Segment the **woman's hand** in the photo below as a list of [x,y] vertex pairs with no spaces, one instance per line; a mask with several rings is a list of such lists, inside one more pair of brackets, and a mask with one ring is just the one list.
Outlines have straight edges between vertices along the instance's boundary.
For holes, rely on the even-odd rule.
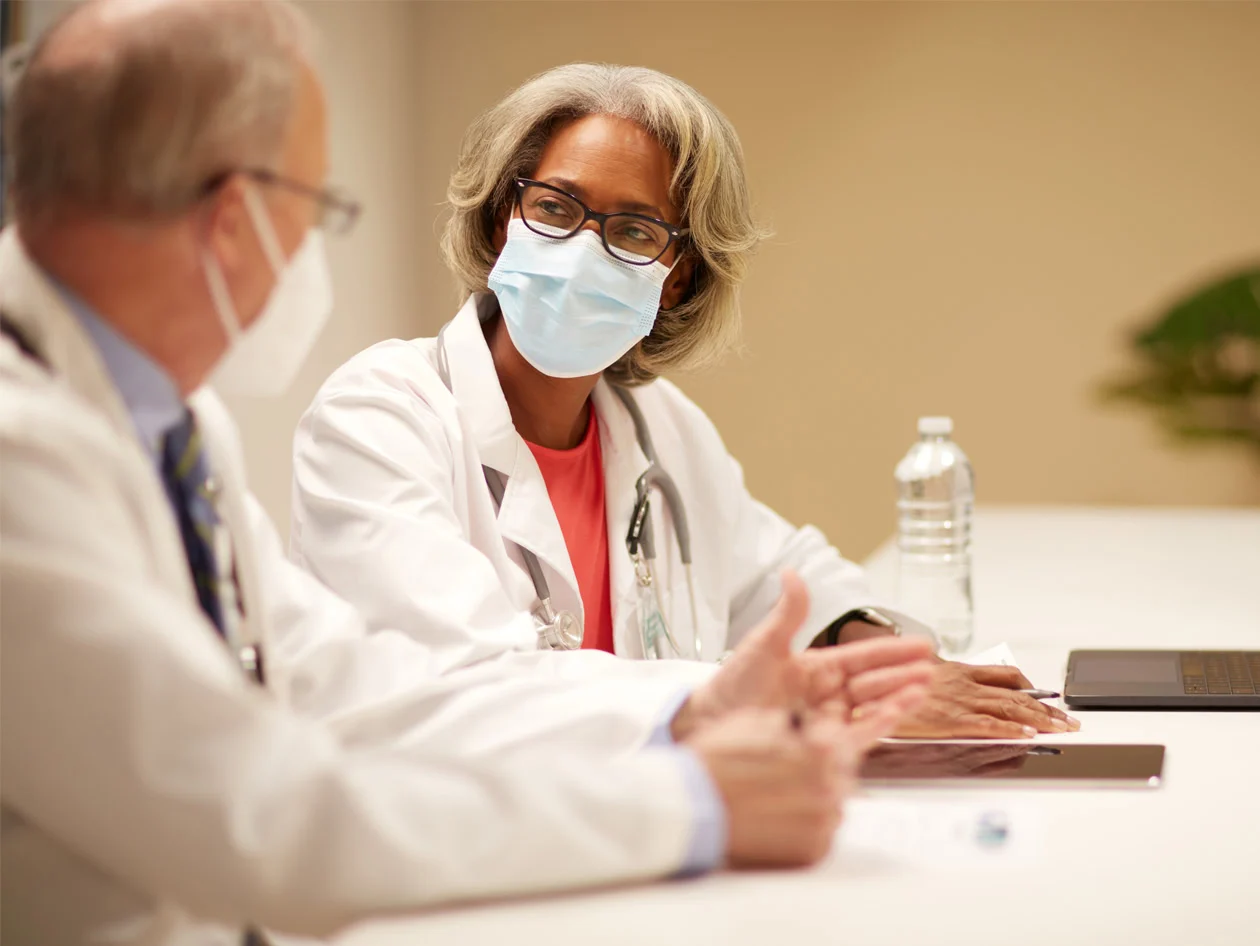
[[921,640],[885,638],[842,647],[794,653],[790,645],[809,611],[809,597],[804,584],[794,572],[786,571],[782,575],[783,593],[773,612],[740,645],[711,680],[696,690],[676,716],[671,727],[675,739],[683,739],[699,725],[743,708],[785,709],[793,713],[814,710],[848,723],[857,707],[863,707],[863,719],[885,706],[894,706],[903,713],[921,700],[932,673],[930,644]]
[[1028,738],[1038,733],[1060,733],[1079,730],[1080,723],[1061,710],[1017,691],[1031,688],[1031,684],[1017,668],[998,666],[973,666],[951,662],[943,662],[933,666],[927,698],[901,721],[895,732],[896,736],[904,738],[976,738],[1019,739]]

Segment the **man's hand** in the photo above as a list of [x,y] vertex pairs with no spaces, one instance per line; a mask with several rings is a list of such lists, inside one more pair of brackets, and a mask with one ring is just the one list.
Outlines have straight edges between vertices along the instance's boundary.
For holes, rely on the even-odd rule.
[[791,648],[792,639],[809,612],[808,592],[800,578],[788,570],[782,574],[783,593],[773,612],[740,645],[711,680],[696,690],[674,719],[671,730],[676,740],[685,739],[696,727],[737,710],[751,708],[776,708],[794,711],[825,708],[828,714],[847,722],[855,708],[863,706],[864,717],[910,688],[927,683],[932,673],[930,644],[921,640],[886,638],[840,647],[794,653]]
[[744,710],[733,712],[699,729],[685,741],[701,760],[723,800],[727,825],[727,860],[731,867],[797,867],[815,863],[827,854],[841,816],[841,802],[856,778],[856,764],[836,725],[822,720],[794,731],[787,711]]
[[828,852],[842,815],[843,802],[856,784],[859,766],[869,744],[891,732],[904,713],[926,695],[923,686],[911,686],[884,700],[858,723],[847,724],[824,712],[804,716],[780,710],[744,710],[732,712],[696,731],[685,743],[699,756],[724,801],[728,828],[727,858],[730,866],[747,868],[808,866],[822,859]]
[[[934,666],[927,699],[915,710],[908,714],[895,731],[896,736],[904,738],[976,738],[1019,739],[1028,738],[1039,732],[1060,733],[1079,730],[1081,724],[1061,710],[1016,691],[1031,688],[1031,684],[1017,668],[997,666],[976,666],[947,662]],[[841,650],[848,646],[831,649]]]

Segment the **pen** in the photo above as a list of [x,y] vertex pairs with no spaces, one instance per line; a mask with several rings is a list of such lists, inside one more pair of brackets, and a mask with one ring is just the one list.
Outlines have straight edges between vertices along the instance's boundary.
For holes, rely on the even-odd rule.
[[1016,692],[1028,695],[1037,700],[1043,700],[1059,698],[1062,695],[1058,692],[1040,689],[1023,689]]

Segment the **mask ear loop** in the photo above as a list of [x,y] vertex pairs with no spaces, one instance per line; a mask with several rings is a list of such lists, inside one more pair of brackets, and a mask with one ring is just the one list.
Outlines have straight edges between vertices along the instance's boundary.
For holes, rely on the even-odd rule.
[[[213,305],[230,347],[243,332],[239,315],[219,262],[207,246],[201,249],[202,268],[205,274]],[[279,278],[286,264],[284,256],[263,202],[253,184],[247,181],[244,192],[244,202],[253,227],[275,276]]]
[[[660,313],[671,312],[681,307],[689,299],[694,296],[694,292],[698,281],[698,269],[693,269],[690,283],[677,305],[669,307],[658,306],[657,314],[653,318],[653,326]],[[686,251],[682,250],[669,269],[669,271],[662,282],[662,286],[686,256]],[[651,335],[651,330],[637,342],[635,348],[641,346]],[[631,353],[629,352],[613,364],[620,364]]]
[[[690,280],[685,292],[680,296],[680,300],[675,306],[659,308],[659,312],[671,312],[681,307],[686,301],[694,296],[699,276],[699,268],[695,267],[692,272]],[[687,255],[687,250],[681,248],[678,255],[671,267],[666,277],[666,281]]]
[[213,306],[221,326],[224,331],[229,347],[234,344],[242,333],[239,317],[220,265],[218,261],[208,247],[203,247],[201,251],[202,266],[206,279]]
[[269,215],[256,187],[251,183],[246,183],[244,195],[245,205],[255,231],[276,277],[278,280],[286,266],[287,262]]

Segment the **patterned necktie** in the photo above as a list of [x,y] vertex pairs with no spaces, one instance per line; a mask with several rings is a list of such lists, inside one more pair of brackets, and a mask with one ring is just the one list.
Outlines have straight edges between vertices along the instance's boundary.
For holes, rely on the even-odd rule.
[[[165,488],[176,513],[190,569],[202,609],[221,635],[225,635],[217,564],[214,555],[214,531],[220,520],[211,497],[210,472],[197,425],[191,412],[185,411],[182,421],[169,431],[162,444],[161,470]],[[258,929],[251,925],[242,932],[241,946],[271,946],[271,941]]]
[[182,421],[170,430],[163,441],[161,471],[166,490],[177,517],[190,570],[202,609],[221,635],[224,631],[218,569],[214,553],[214,531],[220,520],[210,494],[210,473],[198,428],[191,412],[185,411]]

